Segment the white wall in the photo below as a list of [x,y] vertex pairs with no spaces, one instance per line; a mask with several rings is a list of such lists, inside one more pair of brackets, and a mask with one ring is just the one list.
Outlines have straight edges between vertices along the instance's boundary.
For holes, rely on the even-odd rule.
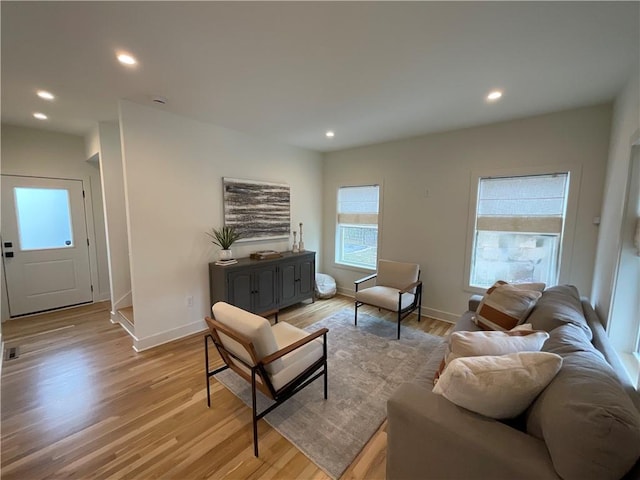
[[91,245],[90,258],[95,301],[109,299],[109,281],[100,174],[98,167],[87,161],[84,138],[80,136],[3,124],[2,128],[2,158],[1,173],[6,174],[73,179],[83,180],[84,189],[89,193],[86,204],[88,208],[87,215],[88,233]]
[[105,224],[107,241],[112,312],[112,320],[117,321],[117,310],[131,305],[131,284],[125,200],[124,181],[119,124],[102,122],[98,126],[98,144],[102,184],[103,200],[105,208]]
[[611,139],[609,151],[602,211],[602,220],[596,256],[592,301],[597,312],[602,320],[608,322],[612,296],[612,290],[615,272],[621,245],[621,231],[625,206],[625,192],[628,179],[631,156],[631,146],[640,128],[640,75],[637,71],[630,79],[626,86],[617,97],[614,106],[611,133]]
[[[143,349],[204,329],[203,317],[210,313],[208,278],[208,263],[216,259],[216,250],[209,242],[205,232],[223,224],[222,199],[222,177],[230,177],[287,183],[291,188],[291,209],[292,223],[304,222],[306,249],[317,251],[321,248],[322,176],[321,155],[190,119],[126,101],[120,101],[120,116],[126,191],[133,302],[135,317],[136,348]],[[291,241],[234,244],[233,249],[236,256],[244,256],[258,249],[287,250]],[[194,307],[188,307],[185,298],[191,294],[194,298]]]
[[99,128],[97,123],[85,137],[85,158],[90,159],[94,157],[99,154],[100,148],[100,137]]
[[[469,292],[465,290],[464,274],[471,173],[475,171],[562,165],[570,164],[580,166],[582,171],[579,201],[571,260],[563,266],[561,277],[576,285],[584,296],[590,294],[598,229],[593,223],[593,218],[600,215],[600,209],[611,119],[611,105],[600,105],[474,128],[435,134],[326,154],[324,166],[324,194],[323,237],[325,249],[324,270],[335,277],[340,288],[347,293],[353,291],[353,280],[361,277],[364,273],[333,265],[334,251],[336,189],[340,184],[373,181],[383,182],[382,220],[379,258],[418,262],[422,266],[424,284],[424,303],[426,314],[453,321],[465,310]],[[429,198],[424,194],[429,188]]]

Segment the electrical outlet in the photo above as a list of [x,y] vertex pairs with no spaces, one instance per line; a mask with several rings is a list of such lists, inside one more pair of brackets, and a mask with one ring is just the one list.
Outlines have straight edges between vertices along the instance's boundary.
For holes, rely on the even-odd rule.
[[186,297],[186,305],[189,307],[193,307],[194,303],[194,299],[193,296],[190,295]]

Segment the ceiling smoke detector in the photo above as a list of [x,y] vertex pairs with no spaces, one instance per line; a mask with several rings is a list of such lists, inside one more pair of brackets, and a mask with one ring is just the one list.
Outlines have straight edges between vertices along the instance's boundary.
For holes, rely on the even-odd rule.
[[165,97],[157,96],[153,96],[152,99],[153,102],[157,104],[164,105],[167,103],[167,99]]

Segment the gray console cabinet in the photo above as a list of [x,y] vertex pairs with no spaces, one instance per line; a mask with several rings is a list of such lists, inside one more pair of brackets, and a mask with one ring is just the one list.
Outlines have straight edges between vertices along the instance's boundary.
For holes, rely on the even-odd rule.
[[213,263],[209,263],[210,297],[212,306],[216,301],[224,301],[255,313],[260,313],[283,308],[308,299],[314,299],[315,289],[315,252],[306,251],[301,253],[284,252],[282,257],[274,259],[258,260],[247,258],[238,259],[238,263],[227,266],[220,266]]

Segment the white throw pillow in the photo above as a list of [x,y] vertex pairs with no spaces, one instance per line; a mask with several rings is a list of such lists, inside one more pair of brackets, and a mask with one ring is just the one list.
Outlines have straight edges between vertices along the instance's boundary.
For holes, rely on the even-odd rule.
[[544,343],[549,337],[548,332],[540,331],[525,330],[521,331],[504,332],[500,331],[465,331],[453,332],[449,338],[447,354],[444,361],[448,365],[454,358],[488,355],[502,355],[526,351],[535,352],[540,351]]
[[523,412],[556,375],[562,364],[562,358],[556,354],[544,352],[522,352],[499,356],[482,356],[457,358],[450,363],[444,371],[433,389],[434,393],[441,395],[457,405],[485,416],[497,419],[513,418]]
[[511,329],[510,332],[523,331],[533,331],[533,328],[531,323],[523,323],[525,324],[521,324]]

